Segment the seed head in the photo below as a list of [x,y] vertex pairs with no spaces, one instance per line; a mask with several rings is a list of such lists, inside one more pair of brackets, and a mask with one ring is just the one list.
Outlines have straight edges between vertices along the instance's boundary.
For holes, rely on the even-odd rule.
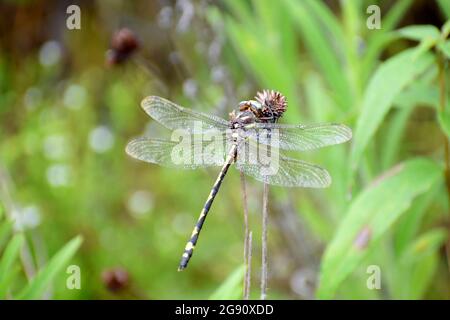
[[262,111],[264,115],[269,117],[273,116],[276,120],[281,117],[287,108],[287,101],[286,97],[279,92],[274,90],[264,90],[261,92],[257,92],[255,99],[262,105],[263,109]]
[[127,271],[121,268],[114,268],[106,270],[102,273],[102,278],[103,282],[107,289],[113,292],[117,292],[122,290],[128,286],[129,282],[129,276]]
[[139,42],[134,32],[127,28],[123,28],[114,33],[111,44],[111,49],[107,53],[107,61],[108,65],[114,65],[119,64],[125,61],[130,57],[133,52],[139,48]]

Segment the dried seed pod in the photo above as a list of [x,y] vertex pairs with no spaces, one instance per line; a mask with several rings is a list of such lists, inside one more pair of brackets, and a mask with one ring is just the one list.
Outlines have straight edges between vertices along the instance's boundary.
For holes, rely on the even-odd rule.
[[134,32],[127,28],[123,28],[114,33],[111,44],[111,49],[107,51],[106,61],[108,65],[115,65],[120,64],[127,60],[133,52],[135,52],[139,47],[139,42]]
[[102,278],[103,282],[107,288],[109,290],[113,292],[117,292],[122,290],[128,286],[129,282],[129,276],[127,271],[121,268],[112,268],[114,269],[109,269],[104,271],[102,274]]
[[265,116],[270,117],[272,116],[276,119],[280,118],[287,109],[287,100],[285,96],[279,92],[274,90],[264,90],[261,92],[257,92],[255,98],[262,106],[262,111]]

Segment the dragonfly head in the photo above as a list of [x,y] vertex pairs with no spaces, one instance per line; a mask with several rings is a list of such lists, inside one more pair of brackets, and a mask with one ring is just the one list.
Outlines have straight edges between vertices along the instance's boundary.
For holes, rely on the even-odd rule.
[[257,122],[257,120],[260,115],[260,110],[261,106],[259,102],[252,100],[247,101],[243,101],[238,104],[239,110],[234,110],[230,115],[230,119],[232,124],[232,128],[238,128],[251,123]]
[[253,100],[249,100],[247,101],[243,101],[239,103],[239,110],[241,113],[244,112],[251,112],[256,117],[255,122],[275,122],[277,118],[275,114],[271,108],[267,106],[263,100],[259,101]]
[[[263,107],[261,103],[255,100],[249,100],[245,101],[241,101],[238,106],[240,107],[239,108],[240,114],[245,113],[251,113],[257,118],[261,118],[263,115]],[[256,118],[255,121],[257,120]]]

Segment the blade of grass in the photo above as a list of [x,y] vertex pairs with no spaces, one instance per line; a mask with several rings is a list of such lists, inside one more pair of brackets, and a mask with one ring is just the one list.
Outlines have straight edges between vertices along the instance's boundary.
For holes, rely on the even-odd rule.
[[12,232],[13,226],[13,222],[11,221],[3,221],[0,225],[0,250],[1,250],[6,242],[9,238]]
[[245,272],[245,264],[235,269],[221,285],[210,297],[209,300],[223,300],[240,299],[242,292],[242,284]]
[[306,47],[318,66],[319,66],[328,84],[334,90],[337,104],[344,110],[348,110],[352,105],[352,95],[350,91],[349,84],[341,67],[342,63],[334,53],[334,49],[331,44],[323,33],[323,29],[311,15],[306,4],[300,1],[286,0],[285,3],[292,20],[298,28]]
[[16,261],[19,257],[20,251],[25,240],[23,234],[19,233],[13,237],[6,247],[2,256],[0,260],[0,298],[4,298],[6,296],[8,289],[8,283],[11,279],[11,274],[14,270],[13,266]]
[[26,287],[22,290],[18,296],[19,299],[39,299],[50,284],[53,279],[68,263],[80,246],[82,242],[81,236],[77,236],[71,240],[52,257],[47,264],[47,265],[42,268]]
[[305,3],[308,7],[309,11],[314,15],[315,15],[317,20],[324,26],[326,30],[337,43],[342,44],[345,42],[345,36],[341,24],[337,18],[324,2],[313,0],[306,0]]

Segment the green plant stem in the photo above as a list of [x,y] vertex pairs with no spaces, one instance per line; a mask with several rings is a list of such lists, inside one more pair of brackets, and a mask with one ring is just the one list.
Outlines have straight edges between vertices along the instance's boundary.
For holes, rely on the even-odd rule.
[[267,236],[268,214],[268,203],[269,185],[264,182],[263,200],[262,223],[262,258],[261,281],[261,300],[265,300],[267,295],[267,291],[268,269],[267,246]]
[[[446,91],[445,66],[445,59],[442,53],[438,51],[437,53],[438,65],[438,71],[439,93],[439,111],[444,114],[445,111],[447,94]],[[450,204],[450,151],[449,140],[446,134],[444,134],[444,161],[445,165],[444,174],[448,200],[449,206]],[[450,273],[450,242],[447,240],[446,247],[446,254],[448,269]],[[448,224],[449,231],[450,233],[450,221]]]

